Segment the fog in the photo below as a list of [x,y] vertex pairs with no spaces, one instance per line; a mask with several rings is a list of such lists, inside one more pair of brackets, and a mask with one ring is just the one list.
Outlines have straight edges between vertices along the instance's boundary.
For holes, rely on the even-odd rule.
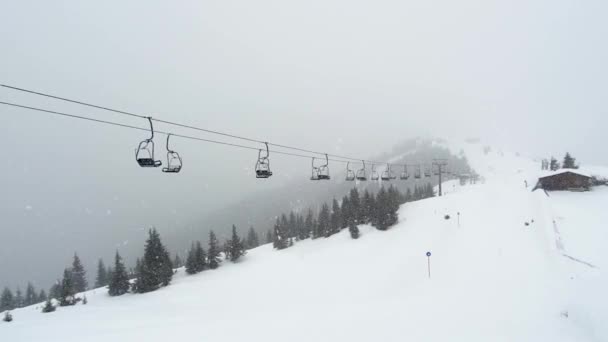
[[[464,1],[315,1],[297,2],[275,1],[106,1],[97,3],[24,1],[3,4],[0,12],[1,46],[0,83],[21,87],[169,120],[277,143],[364,158],[385,152],[401,141],[417,136],[456,139],[479,137],[482,141],[533,156],[560,156],[568,150],[582,163],[608,164],[603,148],[608,116],[605,95],[608,66],[606,3],[599,1]],[[171,144],[184,158],[184,171],[176,176],[139,168],[134,160],[134,149],[147,133],[0,106],[0,141],[5,148],[0,204],[0,286],[23,287],[29,279],[45,289],[67,264],[75,251],[86,255],[85,265],[93,276],[96,257],[110,258],[115,249],[141,248],[147,228],[155,225],[164,232],[190,225],[244,196],[309,176],[309,160],[279,155],[271,158],[275,177],[263,182],[252,177],[257,152],[175,138]],[[0,100],[144,127],[148,124],[143,120],[0,88]],[[263,146],[159,124],[160,130],[259,147]],[[124,232],[141,232],[140,241],[124,240]],[[164,135],[156,138],[159,156],[164,158]],[[105,254],[87,255],[88,250],[108,247]]]

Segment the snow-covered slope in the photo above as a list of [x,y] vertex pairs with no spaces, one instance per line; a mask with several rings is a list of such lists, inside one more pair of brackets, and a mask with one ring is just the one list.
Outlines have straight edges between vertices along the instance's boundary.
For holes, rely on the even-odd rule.
[[[14,310],[14,322],[0,324],[0,340],[12,341],[154,341],[183,340],[210,341],[475,341],[608,341],[606,293],[607,283],[602,271],[608,266],[608,252],[601,250],[608,234],[602,224],[608,215],[601,210],[608,197],[608,189],[597,189],[588,193],[552,193],[550,198],[540,191],[530,192],[540,165],[529,159],[505,153],[483,154],[480,145],[462,145],[470,162],[484,180],[476,184],[461,186],[453,180],[444,184],[445,196],[406,204],[400,208],[400,223],[385,233],[363,226],[361,239],[352,240],[346,231],[327,239],[308,240],[282,251],[274,251],[267,245],[253,250],[238,264],[226,264],[216,270],[187,277],[181,268],[171,286],[152,293],[111,298],[102,289],[87,293],[90,303],[43,314],[35,307]],[[431,278],[427,273],[427,251],[431,251]]]

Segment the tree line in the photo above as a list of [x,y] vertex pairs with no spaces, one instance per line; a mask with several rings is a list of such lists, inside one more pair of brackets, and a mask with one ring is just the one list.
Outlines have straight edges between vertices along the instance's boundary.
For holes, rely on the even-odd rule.
[[[187,274],[191,275],[218,268],[225,259],[236,263],[248,250],[262,244],[257,232],[253,227],[249,228],[246,239],[238,235],[237,228],[233,224],[231,237],[221,244],[213,230],[209,232],[206,251],[200,241],[193,242],[184,261],[177,253],[172,260],[156,228],[150,229],[145,243],[143,256],[137,259],[133,269],[128,270],[121,255],[116,251],[112,266],[106,267],[102,259],[98,261],[94,288],[107,288],[109,296],[118,296],[128,293],[143,293],[150,292],[170,284],[176,268],[184,266]],[[358,189],[354,188],[339,201],[335,199],[330,203],[323,203],[316,216],[311,208],[306,211],[306,215],[294,212],[277,216],[274,226],[266,232],[266,243],[272,243],[274,248],[281,249],[293,246],[295,242],[310,238],[329,237],[347,228],[352,238],[357,239],[360,234],[358,225],[369,224],[380,230],[385,230],[397,223],[398,217],[397,212],[401,204],[434,196],[433,186],[429,183],[421,187],[415,186],[413,192],[408,188],[406,192],[402,193],[392,186],[388,188],[382,187],[375,194],[366,189],[361,196]],[[9,310],[43,302],[42,312],[53,312],[58,306],[71,306],[80,302],[87,304],[86,296],[76,296],[88,289],[86,271],[75,252],[71,267],[65,268],[62,277],[52,286],[47,296],[44,290],[38,291],[29,282],[24,296],[19,288],[15,294],[7,287],[0,293],[0,312],[7,311],[4,318],[11,317]]]

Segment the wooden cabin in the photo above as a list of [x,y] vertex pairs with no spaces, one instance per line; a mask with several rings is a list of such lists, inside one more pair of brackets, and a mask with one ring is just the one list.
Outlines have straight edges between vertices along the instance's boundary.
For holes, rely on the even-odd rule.
[[577,191],[586,191],[590,189],[592,177],[576,170],[577,169],[561,169],[550,174],[539,178],[537,183],[534,189],[542,189],[550,191],[562,190]]

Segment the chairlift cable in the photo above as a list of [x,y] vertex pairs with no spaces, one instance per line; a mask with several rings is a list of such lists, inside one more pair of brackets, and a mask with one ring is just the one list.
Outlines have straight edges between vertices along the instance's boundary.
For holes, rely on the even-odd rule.
[[[152,117],[152,120],[157,122],[184,128],[186,128],[237,139],[263,144],[267,143],[268,145],[303,152],[321,155],[326,155],[336,158],[350,160],[358,163],[362,159],[315,151],[297,147],[264,141],[222,132],[185,124],[159,119]],[[93,104],[85,102],[31,90],[4,84],[0,84],[0,86],[5,88],[63,101],[108,111],[129,116],[146,119],[150,117],[149,115],[143,115]],[[367,160],[365,161],[371,164],[384,164],[384,162],[371,161]],[[339,160],[331,159],[331,161],[344,162]],[[26,108],[28,106],[21,106],[22,108]],[[103,122],[105,120],[99,120],[99,122]],[[279,153],[276,151],[271,151],[274,153]],[[393,164],[398,165],[404,166],[401,164]],[[9,105],[8,103],[2,103]]]
[[[34,107],[0,101],[0,104],[34,111],[43,112],[51,114],[99,123],[133,129],[141,131],[150,132],[149,128],[144,128],[112,121],[97,119],[79,115],[72,114]],[[255,147],[231,143],[214,140],[167,132],[154,130],[155,134],[170,135],[176,137],[193,140],[210,143],[234,147],[251,150],[259,150],[259,148]],[[291,156],[309,159],[312,156],[281,151],[269,150],[270,153]],[[348,161],[332,159],[328,160],[335,162],[347,163]]]

